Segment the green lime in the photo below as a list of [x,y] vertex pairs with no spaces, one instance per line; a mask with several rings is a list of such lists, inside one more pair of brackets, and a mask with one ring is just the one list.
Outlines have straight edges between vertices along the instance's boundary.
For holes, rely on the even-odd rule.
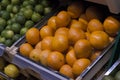
[[8,75],[9,77],[14,78],[18,77],[20,72],[19,73],[19,69],[15,66],[16,65],[11,64],[7,65],[4,69],[4,73]]
[[12,12],[13,5],[9,4],[9,6],[8,4],[6,9],[8,12]]
[[11,3],[15,5],[19,4],[20,2],[20,0],[11,0]]
[[12,19],[11,17],[11,23],[16,23],[16,20],[14,16]]
[[45,7],[48,7],[49,5],[49,1],[47,0],[43,0],[39,2]]
[[35,11],[39,13],[41,13],[45,10],[44,9],[43,5],[38,4],[38,5],[35,6]]
[[10,17],[13,18],[15,15],[16,14],[10,13]]
[[27,32],[28,28],[24,27],[22,29],[21,27],[20,34],[21,35],[23,35]]
[[26,20],[24,16],[25,15],[17,15],[16,18],[16,22],[21,23],[19,24],[24,24]]
[[10,25],[7,25],[5,29],[7,30],[11,30],[12,25],[8,24]]
[[118,71],[115,75],[114,79],[115,77],[115,80],[120,80],[120,71]]
[[44,14],[47,14],[51,12],[51,7],[45,7],[44,10]]
[[1,3],[2,6],[5,7],[11,2],[8,0],[2,0]]
[[5,45],[10,47],[12,44],[13,43],[11,39],[7,39],[4,44],[5,44]]
[[21,36],[20,34],[15,34],[12,39],[13,42],[17,41]]
[[13,6],[13,10],[12,8],[13,13],[18,13],[19,11],[19,7],[20,6],[17,5]]
[[33,6],[32,5],[28,5],[24,8],[29,9],[33,9]]
[[38,13],[33,13],[32,18],[31,17],[32,21],[37,22],[41,19],[41,15]]
[[26,9],[24,12],[24,16],[28,19],[30,19],[33,13],[34,12],[30,9]]
[[28,29],[34,26],[34,22],[31,20],[29,20],[25,22],[25,27],[29,28]]
[[2,18],[0,18],[0,26],[1,26],[5,27],[6,25],[6,20]]
[[0,26],[0,34],[4,29],[4,27],[2,26]]
[[26,9],[27,8],[24,7],[20,8],[20,12],[24,12]]
[[30,2],[26,0],[25,0],[22,5],[25,7],[26,6],[30,4]]
[[[4,44],[6,40],[5,37],[0,37],[0,43],[3,43]],[[0,67],[1,67],[1,66],[0,65]]]
[[2,6],[0,4],[0,12],[2,10]]
[[21,25],[18,23],[13,23],[11,28],[14,32],[15,33],[19,33],[21,28]]
[[2,15],[2,18],[6,20],[8,20],[10,17],[10,13],[8,11],[4,11]]
[[36,3],[36,1],[34,0],[29,0],[29,2],[31,5],[35,5]]
[[6,33],[6,32],[5,28],[1,33],[1,37],[5,37]]
[[14,32],[11,30],[6,30],[4,36],[6,39],[10,39],[14,36]]

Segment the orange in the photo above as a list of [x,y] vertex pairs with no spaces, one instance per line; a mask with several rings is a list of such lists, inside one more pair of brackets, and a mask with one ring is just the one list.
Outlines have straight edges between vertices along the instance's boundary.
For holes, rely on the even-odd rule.
[[35,46],[36,49],[41,49],[41,41],[39,41]]
[[90,37],[90,33],[89,32],[85,32],[86,38],[88,41]]
[[41,52],[39,56],[41,64],[44,64],[42,65],[47,66],[47,59],[48,55],[52,52],[51,51],[47,49],[42,51]]
[[73,72],[72,71],[72,67],[67,64],[66,64],[62,66],[59,71],[60,73],[70,78],[74,78]]
[[72,70],[75,76],[79,76],[90,64],[91,63],[89,59],[85,58],[81,58],[81,59],[76,60],[74,64],[73,65]]
[[42,39],[46,37],[47,36],[53,36],[54,32],[54,30],[50,27],[46,25],[44,26],[40,29],[40,35]]
[[88,24],[88,28],[87,26],[89,32],[98,31],[104,31],[103,24],[97,19],[91,19]]
[[52,49],[52,50],[62,52],[66,51],[68,49],[69,45],[68,37],[64,35],[60,34],[59,35],[55,35],[53,38],[52,43],[52,47],[51,45]]
[[90,60],[93,61],[95,61],[100,55],[102,51],[96,51],[93,53],[92,54],[90,57]]
[[56,19],[56,25],[59,27],[64,27],[68,26],[69,22],[70,24],[71,19],[70,15],[65,11],[61,11],[57,14]]
[[85,39],[81,39],[79,40],[75,43],[74,48],[75,54],[77,58],[86,58],[90,56],[93,51],[93,49],[89,41]]
[[75,54],[74,49],[72,49],[68,51],[65,57],[66,59],[66,63],[70,65],[71,67],[73,64],[77,59]]
[[70,28],[83,29],[81,30],[86,31],[87,27],[88,26],[83,23],[83,22],[76,20],[72,20],[72,22],[70,26]]
[[78,41],[80,39],[85,39],[86,38],[85,33],[83,30],[74,28],[71,28],[69,29],[68,38],[70,42],[71,45],[72,43],[72,45],[76,43],[76,41]]
[[108,45],[110,42],[108,34],[103,31],[95,31],[91,33],[90,38],[89,40],[92,46],[96,49],[102,50],[103,49],[108,46]]
[[53,17],[50,17],[47,23],[47,25],[52,28],[54,29],[52,30],[56,30],[57,29],[56,22],[56,16],[51,16]]
[[82,14],[84,10],[83,3],[79,1],[75,2],[74,2],[70,4],[67,8],[67,12],[69,13],[72,18],[77,18]]
[[104,28],[106,33],[107,33],[111,36],[115,36],[118,32],[120,29],[120,22],[118,20],[111,16],[110,16],[106,18],[103,23]]
[[32,45],[28,43],[23,43],[22,45],[21,43],[19,50],[21,54],[27,57],[28,57],[30,53],[33,49]]
[[61,67],[61,66],[65,64],[65,59],[63,54],[57,51],[54,51],[50,53],[47,58],[47,65],[53,69],[55,70],[59,70]]
[[31,45],[36,45],[40,40],[40,38],[39,29],[38,29],[34,27],[32,28],[31,28],[26,32],[26,36],[25,36],[28,43],[33,44]]
[[60,34],[62,34],[68,36],[68,33],[69,29],[65,27],[60,27],[62,28],[58,28],[55,33],[55,35]]
[[85,12],[86,15],[88,20],[90,21],[92,19],[97,19],[102,20],[103,16],[103,14],[101,10],[94,6],[91,6],[87,8]]
[[52,45],[53,36],[48,36],[44,38],[43,39],[41,42],[41,48],[42,50],[47,49],[52,50],[51,44]]
[[39,60],[39,58],[41,51],[40,49],[34,49],[30,52],[29,57],[29,58],[33,60],[34,61],[38,62]]

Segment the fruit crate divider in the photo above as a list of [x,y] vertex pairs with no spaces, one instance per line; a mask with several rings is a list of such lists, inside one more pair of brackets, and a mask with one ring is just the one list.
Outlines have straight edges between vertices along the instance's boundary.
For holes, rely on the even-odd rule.
[[119,51],[120,47],[120,32],[119,30],[118,35],[116,38],[113,51],[112,50],[112,54],[109,62],[108,63],[107,69],[108,68],[109,69],[115,62],[117,60],[120,58],[120,49]]
[[6,46],[0,43],[0,55],[1,57],[4,53],[5,49]]

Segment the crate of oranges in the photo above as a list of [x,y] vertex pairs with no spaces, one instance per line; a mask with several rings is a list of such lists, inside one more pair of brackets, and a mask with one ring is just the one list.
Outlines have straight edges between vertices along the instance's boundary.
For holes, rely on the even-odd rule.
[[[72,3],[68,5],[66,9],[61,10],[47,20],[45,21],[47,22],[42,24],[44,25],[39,26],[39,28],[34,27],[29,29],[26,33],[23,40],[19,43],[15,45],[14,46],[18,48],[15,55],[23,57],[21,59],[22,61],[24,57],[25,63],[28,62],[29,64],[30,69],[37,72],[40,75],[42,75],[43,79],[47,79],[52,80],[54,79],[59,80],[78,79],[78,80],[82,77],[86,77],[86,75],[90,75],[92,76],[86,79],[84,78],[84,80],[90,80],[105,63],[109,60],[111,53],[112,47],[114,43],[115,39],[120,28],[120,24],[117,18],[111,15],[105,14],[109,12],[110,11],[104,10],[105,12],[100,11],[100,7],[92,6],[91,5],[87,6],[84,2],[78,1],[76,2],[72,2]],[[98,68],[94,71],[93,72],[92,68],[98,66]],[[20,64],[17,65],[21,65],[25,64],[19,61]],[[93,74],[86,74],[90,72]],[[16,58],[16,63],[18,62],[17,59]],[[99,62],[103,62],[100,65]]]

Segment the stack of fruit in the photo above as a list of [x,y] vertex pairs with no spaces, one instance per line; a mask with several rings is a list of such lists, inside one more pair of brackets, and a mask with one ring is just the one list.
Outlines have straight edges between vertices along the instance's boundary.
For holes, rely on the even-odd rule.
[[11,46],[11,44],[15,42],[17,40],[23,35],[24,35],[25,32],[39,21],[44,16],[50,12],[51,12],[52,6],[53,5],[51,5],[49,0],[39,0],[41,1],[37,0],[1,0],[0,3],[0,43],[2,43],[6,45],[7,46]]
[[102,13],[96,7],[92,6],[85,8],[81,2],[74,2],[68,6],[66,12],[65,10],[61,11],[55,16],[55,15],[50,18],[45,26],[43,26],[40,30],[36,28],[30,28],[26,33],[26,42],[20,45],[19,51],[23,56],[28,57],[33,60],[51,68],[58,71],[62,74],[66,76],[74,79],[80,75],[101,53],[101,51],[107,47],[114,39],[118,32],[120,28],[120,24],[118,20],[115,18],[111,16],[109,16],[105,17],[104,21],[102,22],[103,19],[101,15]]

